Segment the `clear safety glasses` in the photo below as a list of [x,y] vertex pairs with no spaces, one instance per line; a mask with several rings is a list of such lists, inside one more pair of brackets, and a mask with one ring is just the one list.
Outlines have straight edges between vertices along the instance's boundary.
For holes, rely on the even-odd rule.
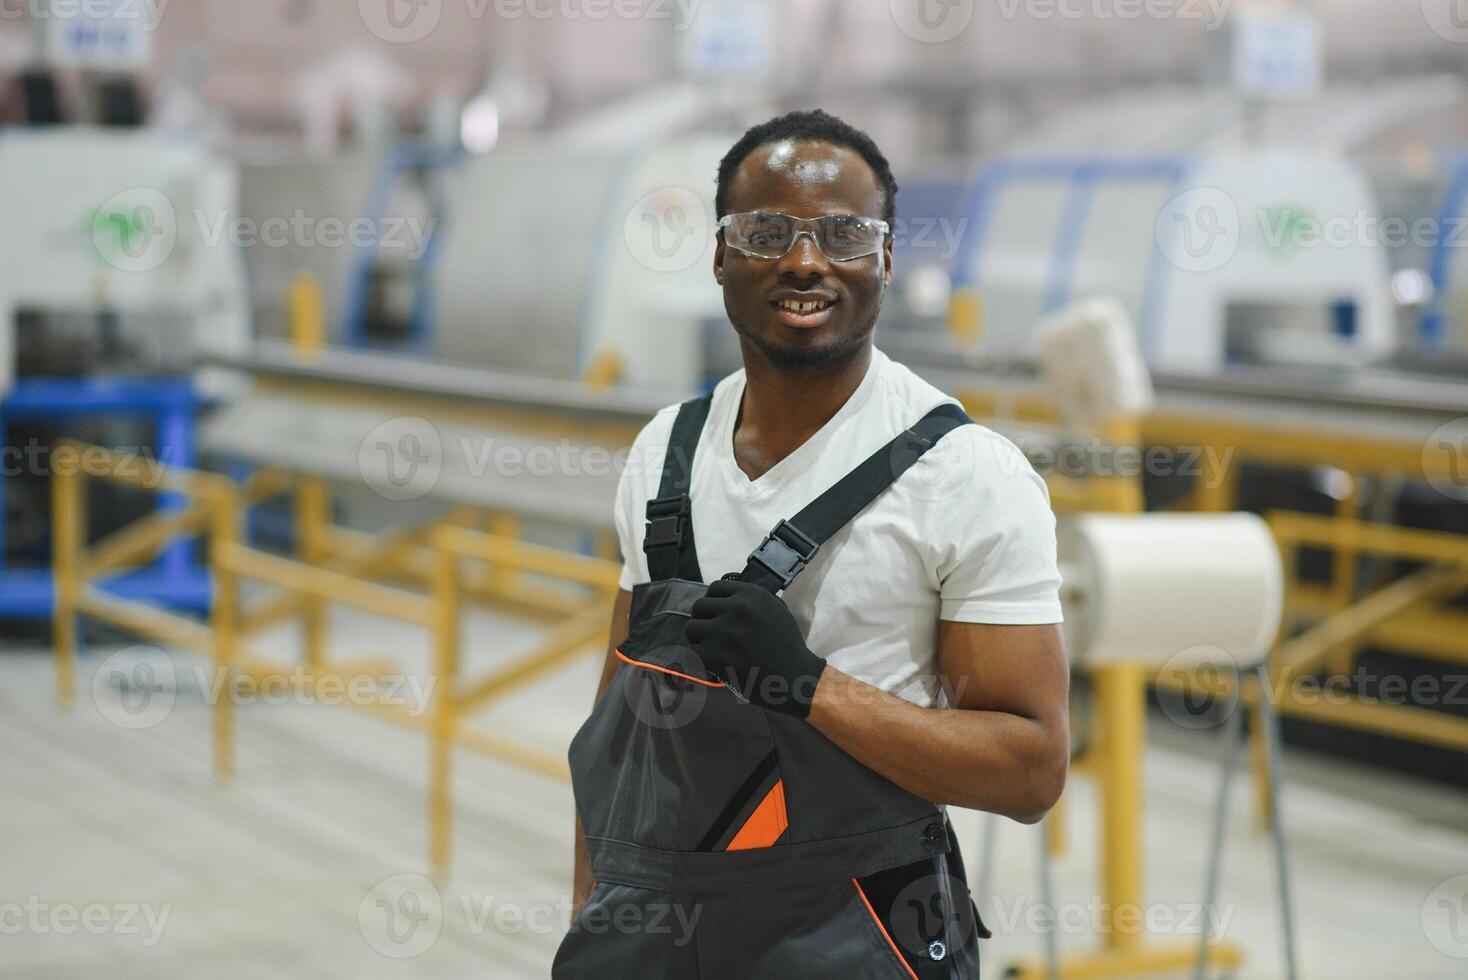
[[798,218],[782,213],[756,211],[727,214],[719,220],[718,227],[723,229],[725,244],[749,255],[766,259],[778,259],[790,250],[801,235],[808,235],[822,254],[831,261],[844,262],[879,252],[890,227],[885,221],[856,215],[830,215],[813,218]]

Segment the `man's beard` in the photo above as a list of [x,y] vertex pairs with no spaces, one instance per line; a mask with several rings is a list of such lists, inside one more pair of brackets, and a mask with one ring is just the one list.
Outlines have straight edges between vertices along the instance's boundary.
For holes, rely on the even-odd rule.
[[771,343],[761,336],[736,328],[741,338],[757,349],[779,371],[793,373],[816,372],[851,360],[867,345],[874,333],[877,317],[874,313],[870,321],[865,324],[863,329],[851,335],[842,337],[833,343],[819,345],[808,348],[789,348]]

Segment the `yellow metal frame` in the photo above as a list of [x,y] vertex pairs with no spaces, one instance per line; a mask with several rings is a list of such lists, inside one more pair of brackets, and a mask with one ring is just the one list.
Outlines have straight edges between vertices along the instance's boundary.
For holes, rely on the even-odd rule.
[[[1270,654],[1272,697],[1282,713],[1468,752],[1468,720],[1416,707],[1353,700],[1329,705],[1302,698],[1297,679],[1330,667],[1336,650],[1366,638],[1389,642],[1405,634],[1408,638],[1436,623],[1454,624],[1464,618],[1462,613],[1440,611],[1438,604],[1468,590],[1468,548],[1462,535],[1278,511],[1269,516],[1269,523],[1281,547],[1287,570],[1293,570],[1302,547],[1348,549],[1352,555],[1369,555],[1422,562],[1424,567],[1376,590],[1348,606],[1330,611],[1300,634],[1280,642]],[[1463,633],[1438,636],[1428,655],[1458,663],[1468,663]],[[1305,612],[1292,603],[1295,615]]]
[[[1280,643],[1270,656],[1274,703],[1282,714],[1468,752],[1468,722],[1407,706],[1350,702],[1326,704],[1301,698],[1294,680],[1308,672],[1337,678],[1351,674],[1359,650],[1368,643],[1431,659],[1468,665],[1468,615],[1444,605],[1468,586],[1455,572],[1468,548],[1464,535],[1362,522],[1363,484],[1371,478],[1419,480],[1441,475],[1447,461],[1425,457],[1419,442],[1336,432],[1321,432],[1273,424],[1236,422],[1195,415],[1154,413],[1142,423],[1148,445],[1190,445],[1212,450],[1210,458],[1219,458],[1219,449],[1231,450],[1229,470],[1210,478],[1186,505],[1213,512],[1236,509],[1239,464],[1246,461],[1293,468],[1328,466],[1343,470],[1349,481],[1331,516],[1279,511],[1268,516],[1286,568],[1286,594]],[[1380,575],[1365,594],[1356,594],[1359,562],[1370,556],[1412,559],[1431,567],[1392,584],[1383,582]],[[1250,740],[1259,822],[1265,824],[1269,810],[1267,762],[1258,724],[1251,724]],[[1304,547],[1326,552],[1331,557],[1331,580],[1324,586],[1299,580],[1298,555]],[[1188,678],[1153,677],[1162,688],[1188,682]],[[1287,637],[1298,623],[1314,624],[1300,637]],[[1257,695],[1251,679],[1242,690],[1247,704]]]
[[[448,874],[452,851],[452,749],[462,747],[557,780],[570,779],[564,757],[470,725],[472,715],[593,650],[604,650],[620,569],[618,562],[574,555],[466,526],[481,524],[504,531],[517,528],[507,517],[456,512],[438,524],[391,534],[380,540],[331,525],[329,487],[320,479],[266,471],[242,487],[219,475],[156,465],[139,474],[136,462],[99,447],[71,445],[98,462],[86,472],[58,471],[53,478],[55,617],[53,626],[58,698],[66,706],[75,703],[78,616],[89,616],[166,645],[209,657],[230,691],[236,677],[263,679],[300,670],[313,686],[328,678],[338,684],[391,672],[394,666],[378,661],[336,662],[328,654],[327,615],[332,604],[346,605],[422,627],[430,634],[433,656],[428,713],[420,717],[407,707],[379,702],[340,702],[426,732],[431,744],[428,802],[430,868],[441,879]],[[207,534],[214,595],[207,623],[106,593],[97,579],[145,563],[175,539]],[[559,620],[538,645],[478,678],[461,677],[460,649],[463,609],[470,600]],[[184,497],[183,509],[144,519],[86,548],[86,481],[93,478]],[[298,555],[289,559],[253,549],[242,542],[243,518],[249,506],[282,492],[292,493],[298,522]],[[303,663],[293,665],[268,658],[247,644],[252,633],[295,619],[303,628]],[[213,757],[216,776],[227,781],[235,774],[234,701],[226,696],[212,706]],[[245,579],[268,583],[274,591],[245,608],[239,588]],[[530,584],[526,576],[563,583],[558,589]]]
[[[1235,511],[1240,463],[1249,462],[1296,468],[1328,465],[1342,470],[1350,481],[1332,516],[1276,512],[1270,519],[1287,565],[1285,629],[1298,620],[1327,618],[1334,633],[1363,615],[1372,620],[1370,627],[1338,637],[1310,664],[1334,675],[1349,675],[1361,645],[1369,643],[1430,659],[1468,665],[1468,614],[1444,605],[1460,589],[1446,581],[1390,615],[1377,615],[1383,606],[1412,587],[1404,585],[1386,594],[1355,595],[1357,563],[1368,556],[1408,558],[1452,567],[1454,557],[1468,552],[1464,535],[1361,522],[1363,485],[1368,478],[1419,480],[1446,475],[1447,458],[1423,454],[1420,442],[1336,431],[1323,432],[1279,423],[1247,422],[1180,412],[1153,412],[1135,422],[1137,442],[1143,446],[1190,446],[1206,450],[1210,468],[1196,490],[1171,510]],[[1411,714],[1395,717],[1390,706],[1325,706],[1280,702],[1280,710],[1341,725],[1468,751],[1460,726]],[[1042,394],[969,390],[960,394],[971,412],[1041,426],[1057,426],[1060,417],[1055,405]],[[1087,482],[1057,478],[1050,481],[1056,511],[1131,510],[1095,499]],[[1294,557],[1302,546],[1323,550],[1331,555],[1332,578],[1325,587],[1298,581]],[[1268,785],[1257,730],[1250,730],[1257,785]],[[1150,679],[1164,688],[1178,682],[1175,677]],[[1267,813],[1267,795],[1259,796],[1260,814]],[[1124,444],[1125,434],[1110,443]]]

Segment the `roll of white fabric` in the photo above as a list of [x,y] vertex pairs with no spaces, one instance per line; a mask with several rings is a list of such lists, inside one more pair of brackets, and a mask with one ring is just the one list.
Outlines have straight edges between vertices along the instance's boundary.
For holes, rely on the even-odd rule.
[[1091,665],[1132,660],[1151,666],[1185,667],[1208,663],[1246,668],[1263,657],[1274,640],[1281,615],[1283,577],[1279,552],[1265,522],[1252,513],[1210,514],[1079,515],[1065,520],[1059,530],[1066,635],[1074,661]]

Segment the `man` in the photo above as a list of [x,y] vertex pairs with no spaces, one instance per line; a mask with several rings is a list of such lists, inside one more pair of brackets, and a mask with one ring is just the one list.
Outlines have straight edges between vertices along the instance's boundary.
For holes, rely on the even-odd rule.
[[721,222],[713,266],[745,364],[707,397],[661,411],[637,438],[630,465],[618,490],[616,517],[625,563],[597,705],[570,750],[578,810],[575,922],[556,959],[556,978],[967,977],[977,975],[978,922],[941,806],[951,804],[1037,822],[1061,794],[1068,768],[1068,669],[1061,636],[1053,519],[1045,486],[1013,444],[964,417],[953,401],[874,348],[874,327],[891,274],[896,185],[886,160],[867,135],[819,110],[784,115],[749,130],[719,165],[716,205]]

